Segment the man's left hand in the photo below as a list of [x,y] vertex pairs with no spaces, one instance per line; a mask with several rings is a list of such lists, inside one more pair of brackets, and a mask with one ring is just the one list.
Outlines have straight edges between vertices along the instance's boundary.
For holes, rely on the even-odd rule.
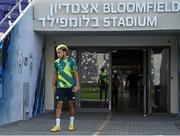
[[80,88],[79,86],[76,86],[73,88],[73,92],[78,92]]

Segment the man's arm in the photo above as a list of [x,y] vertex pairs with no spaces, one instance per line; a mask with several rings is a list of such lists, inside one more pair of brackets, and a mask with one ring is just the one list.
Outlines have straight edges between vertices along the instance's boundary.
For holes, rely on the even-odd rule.
[[126,79],[125,89],[126,88],[127,90],[129,79],[129,75]]
[[56,86],[57,76],[57,72],[55,70],[54,73],[52,83],[52,91],[55,91],[56,90]]
[[76,85],[73,89],[75,93],[76,92],[80,89],[79,76],[77,70],[74,70],[74,76],[76,83]]
[[99,76],[98,81],[98,87],[100,87],[101,80]]

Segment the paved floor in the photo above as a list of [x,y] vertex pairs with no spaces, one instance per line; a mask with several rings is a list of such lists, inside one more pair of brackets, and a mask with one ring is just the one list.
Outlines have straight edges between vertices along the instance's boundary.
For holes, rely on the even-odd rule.
[[151,135],[180,135],[180,117],[171,116],[167,114],[155,115],[143,117],[142,111],[129,105],[131,103],[129,98],[128,91],[124,91],[123,93],[121,92],[119,96],[118,107],[115,112],[107,113],[108,112],[99,113],[87,112],[77,114],[75,122],[76,124],[76,130],[72,132],[67,130],[69,122],[69,116],[67,112],[63,112],[63,115],[61,119],[61,125],[62,131],[57,133],[51,133],[50,128],[54,125],[55,121],[54,113],[47,113],[39,117],[30,120],[22,121],[14,123],[4,126],[0,126],[0,135],[95,135]]
[[180,118],[168,115],[160,115],[144,117],[140,114],[136,114],[114,113],[78,113],[76,117],[76,130],[70,133],[67,129],[69,121],[68,113],[65,112],[62,117],[61,125],[62,129],[62,131],[57,133],[52,133],[49,131],[51,127],[54,123],[54,117],[53,113],[47,113],[42,116],[30,120],[17,122],[15,123],[0,127],[0,135],[61,135],[59,134],[66,135],[120,135],[143,135],[180,135],[180,130],[176,127],[175,123],[180,122]]

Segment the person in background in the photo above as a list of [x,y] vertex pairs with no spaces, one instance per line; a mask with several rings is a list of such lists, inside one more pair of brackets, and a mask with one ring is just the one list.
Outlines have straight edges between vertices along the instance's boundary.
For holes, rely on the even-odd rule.
[[132,106],[136,107],[137,105],[138,90],[138,88],[139,84],[138,84],[140,79],[139,75],[136,69],[134,68],[132,71],[132,73],[128,75],[126,83],[126,89],[127,87],[127,83],[129,86],[129,93],[130,97],[131,105]]
[[98,83],[99,89],[100,87],[100,100],[102,103],[102,98],[104,92],[105,95],[105,103],[107,101],[107,97],[108,87],[108,75],[105,69],[103,68],[101,68],[101,72],[99,76]]
[[[114,106],[115,105],[115,110],[117,110],[118,102],[118,90],[120,86],[120,81],[119,81],[117,73],[115,73],[113,78],[112,81],[112,109]],[[115,103],[114,102],[115,99]]]

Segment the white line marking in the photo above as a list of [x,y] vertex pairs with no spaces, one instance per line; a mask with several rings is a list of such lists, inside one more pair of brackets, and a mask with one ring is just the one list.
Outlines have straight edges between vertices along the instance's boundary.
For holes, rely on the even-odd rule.
[[106,126],[110,119],[112,115],[111,113],[107,115],[109,116],[106,117],[106,119],[102,125],[94,132],[93,136],[98,136],[105,126]]

